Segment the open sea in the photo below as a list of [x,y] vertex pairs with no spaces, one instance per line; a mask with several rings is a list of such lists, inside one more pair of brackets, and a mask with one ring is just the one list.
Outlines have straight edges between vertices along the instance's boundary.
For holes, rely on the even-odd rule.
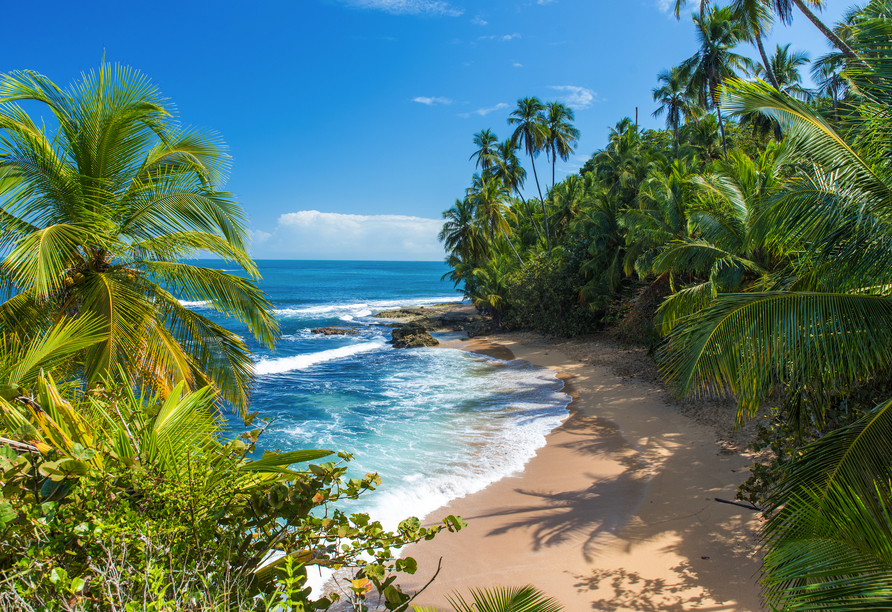
[[[570,397],[562,392],[563,384],[551,371],[518,360],[507,362],[459,350],[438,348],[394,349],[388,344],[391,330],[371,314],[401,306],[421,306],[461,300],[450,282],[439,280],[447,270],[445,263],[422,262],[258,261],[263,288],[273,305],[283,334],[274,352],[259,346],[240,323],[223,317],[200,303],[183,303],[247,338],[256,354],[256,385],[250,409],[275,420],[258,444],[265,449],[321,448],[354,453],[353,473],[379,472],[383,485],[359,502],[362,510],[391,528],[408,515],[422,518],[449,501],[474,492],[518,470],[545,444],[545,436],[567,416]],[[312,327],[360,324],[356,336],[325,336],[310,333]],[[443,342],[461,336],[453,332],[435,335]],[[200,265],[221,268],[221,262],[200,261]],[[233,429],[242,429],[241,419],[232,419]]]

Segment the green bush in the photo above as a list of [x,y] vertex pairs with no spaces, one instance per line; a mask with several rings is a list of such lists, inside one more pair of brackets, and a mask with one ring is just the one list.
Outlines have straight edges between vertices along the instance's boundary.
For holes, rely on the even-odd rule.
[[[510,275],[507,281],[507,291],[510,314],[506,319],[513,328],[531,329],[539,332],[569,337],[593,333],[600,325],[602,302],[598,301],[581,302],[580,291],[588,280],[579,270],[579,265],[574,258],[548,258],[543,256],[530,262],[523,268]],[[603,291],[605,304],[609,291],[605,284]]]
[[252,460],[261,428],[227,439],[209,388],[189,394],[180,386],[166,399],[137,397],[128,389],[100,389],[65,399],[51,379],[41,377],[32,396],[0,402],[0,609],[29,611],[246,610],[325,610],[340,597],[336,592],[313,601],[305,584],[307,567],[314,565],[345,571],[342,593],[360,609],[367,598],[379,598],[388,609],[404,609],[411,598],[396,586],[397,574],[416,571],[414,559],[395,559],[395,552],[407,544],[431,538],[442,529],[461,529],[461,519],[449,516],[440,527],[424,528],[415,517],[405,520],[391,533],[362,513],[348,514],[339,509],[340,501],[356,499],[381,483],[376,473],[359,478],[347,477],[348,454],[338,453],[339,461],[314,464],[303,470],[291,469],[293,463],[318,460],[333,453],[318,450],[267,453]]

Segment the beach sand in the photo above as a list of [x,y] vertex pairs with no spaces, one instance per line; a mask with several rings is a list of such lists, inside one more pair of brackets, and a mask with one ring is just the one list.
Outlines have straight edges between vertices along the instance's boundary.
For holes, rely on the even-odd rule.
[[503,479],[477,493],[453,501],[428,516],[426,522],[435,523],[448,514],[462,515],[469,527],[456,534],[443,533],[434,540],[410,547],[401,554],[418,559],[419,573],[400,582],[410,593],[429,581],[442,557],[442,568],[434,583],[413,603],[451,609],[445,597],[455,590],[466,596],[470,587],[533,585],[559,601],[567,611],[613,611],[762,610],[758,593],[757,512],[714,501],[734,499],[736,486],[746,478],[752,459],[731,450],[723,433],[666,402],[666,391],[641,377],[623,376],[581,353],[578,346],[560,346],[531,334],[514,333],[450,343],[443,346],[485,353],[501,359],[519,358],[556,371],[573,398],[570,417],[547,437],[547,443],[526,466],[523,472]]

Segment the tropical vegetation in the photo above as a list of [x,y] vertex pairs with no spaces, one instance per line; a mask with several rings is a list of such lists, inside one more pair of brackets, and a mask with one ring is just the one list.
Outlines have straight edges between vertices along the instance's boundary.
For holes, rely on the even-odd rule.
[[[0,75],[0,442],[0,610],[64,612],[326,610],[339,598],[358,610],[370,604],[405,610],[412,599],[394,581],[418,567],[412,557],[396,558],[403,546],[463,527],[462,519],[448,516],[440,526],[424,527],[412,517],[390,532],[361,512],[346,514],[342,502],[359,498],[381,484],[377,474],[348,478],[349,454],[317,449],[261,452],[257,444],[269,422],[246,411],[253,382],[252,356],[244,339],[182,304],[196,300],[241,322],[259,342],[272,347],[279,332],[270,305],[258,287],[259,274],[246,249],[246,218],[233,195],[222,191],[229,160],[219,136],[179,126],[171,105],[146,77],[130,69],[105,63],[65,89],[33,71]],[[314,594],[306,583],[310,566],[333,570],[341,593]],[[210,253],[240,268],[241,275],[195,265],[191,259],[198,253]],[[56,124],[36,124],[25,111],[23,101],[48,108]],[[484,187],[479,191],[493,206],[492,230],[504,229],[502,206]],[[227,409],[244,417],[244,431],[229,431]]]
[[[667,384],[678,394],[728,395],[737,399],[739,424],[767,410],[769,422],[757,444],[774,452],[772,461],[756,467],[740,494],[761,506],[765,516],[762,588],[772,610],[859,610],[892,608],[892,396],[890,346],[892,279],[892,187],[888,153],[892,135],[892,101],[887,84],[892,76],[892,4],[877,0],[852,10],[832,29],[816,17],[822,3],[736,0],[725,5],[703,1],[691,17],[699,48],[656,76],[654,116],[665,119],[665,129],[643,129],[626,117],[611,129],[606,144],[577,171],[549,184],[534,161],[543,153],[552,164],[577,142],[571,112],[563,112],[563,127],[553,121],[558,104],[523,97],[510,117],[510,150],[479,147],[476,158],[493,160],[475,178],[475,184],[502,181],[499,233],[488,230],[495,204],[465,196],[448,211],[443,233],[452,280],[500,326],[571,336],[603,331],[648,345]],[[834,49],[811,63],[808,54],[782,44],[768,51],[761,40],[776,20],[786,24],[795,15],[804,15],[823,32]],[[525,200],[522,158],[528,159],[535,183]],[[749,42],[758,50],[758,62],[743,55]],[[810,62],[814,89],[802,82]]]

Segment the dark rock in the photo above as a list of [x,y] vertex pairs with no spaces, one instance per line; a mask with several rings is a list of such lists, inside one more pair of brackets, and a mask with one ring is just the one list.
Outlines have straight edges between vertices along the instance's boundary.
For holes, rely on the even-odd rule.
[[359,331],[353,327],[343,326],[341,327],[330,327],[314,328],[309,331],[315,334],[321,334],[326,336],[335,335],[359,335]]
[[424,326],[414,324],[410,324],[397,328],[393,328],[391,344],[396,348],[413,348],[433,346],[437,346],[440,342],[432,337]]

